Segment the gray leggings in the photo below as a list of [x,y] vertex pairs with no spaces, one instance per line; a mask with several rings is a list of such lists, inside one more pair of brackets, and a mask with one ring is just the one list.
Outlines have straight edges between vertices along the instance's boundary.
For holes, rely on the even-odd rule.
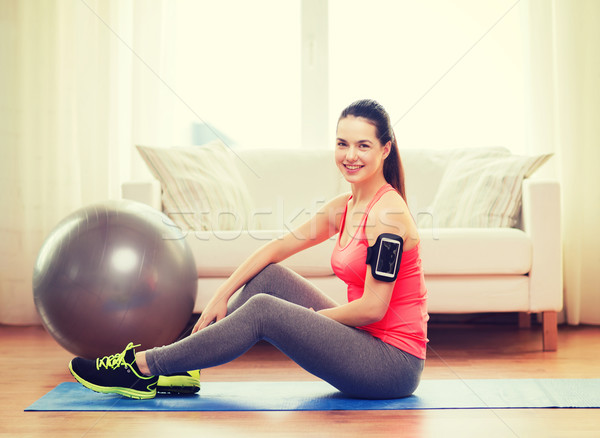
[[310,373],[326,381],[345,394],[353,397],[375,399],[398,398],[410,395],[418,386],[424,364],[423,360],[386,343],[362,330],[344,325],[312,311],[336,306],[336,304],[309,282],[290,270],[279,265],[269,265],[249,282],[240,292],[233,296],[228,307],[228,314],[225,318],[186,338],[168,346],[148,350],[146,357],[151,373],[155,375],[165,375],[189,370],[209,368],[229,362],[240,356],[260,340],[269,342]]

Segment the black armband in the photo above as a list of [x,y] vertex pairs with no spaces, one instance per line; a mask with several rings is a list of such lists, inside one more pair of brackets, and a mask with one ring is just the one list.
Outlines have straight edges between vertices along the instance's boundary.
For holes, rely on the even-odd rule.
[[367,249],[367,253],[366,264],[370,264],[372,274],[375,279],[380,281],[391,282],[396,281],[400,266],[403,247],[403,238],[397,235],[389,233],[385,233],[378,236],[375,244]]

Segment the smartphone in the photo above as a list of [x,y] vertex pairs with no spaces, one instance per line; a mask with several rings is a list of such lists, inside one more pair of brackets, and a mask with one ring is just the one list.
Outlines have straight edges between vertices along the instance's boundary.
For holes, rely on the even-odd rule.
[[398,263],[401,261],[399,257],[401,253],[402,245],[401,241],[383,237],[380,244],[379,249],[375,271],[375,274],[383,277],[392,278],[396,277]]

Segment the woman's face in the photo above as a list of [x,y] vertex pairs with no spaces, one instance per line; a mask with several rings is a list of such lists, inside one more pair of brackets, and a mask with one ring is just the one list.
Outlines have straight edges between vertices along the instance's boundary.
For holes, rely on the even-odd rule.
[[337,127],[337,134],[335,158],[338,168],[347,181],[351,183],[357,183],[368,179],[380,172],[383,174],[383,162],[390,152],[391,144],[388,142],[383,148],[376,134],[376,127],[365,119],[361,117],[349,116],[340,120]]

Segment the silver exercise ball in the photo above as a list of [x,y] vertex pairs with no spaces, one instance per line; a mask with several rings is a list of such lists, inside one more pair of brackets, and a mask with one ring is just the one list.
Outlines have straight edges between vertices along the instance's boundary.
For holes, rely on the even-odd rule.
[[130,341],[141,345],[143,349],[168,344],[176,340],[188,323],[192,314],[197,290],[197,273],[193,256],[179,228],[164,214],[146,205],[131,201],[108,201],[78,210],[62,220],[49,235],[40,249],[33,272],[33,289],[35,305],[48,332],[67,350],[78,356],[93,358],[120,352]]

